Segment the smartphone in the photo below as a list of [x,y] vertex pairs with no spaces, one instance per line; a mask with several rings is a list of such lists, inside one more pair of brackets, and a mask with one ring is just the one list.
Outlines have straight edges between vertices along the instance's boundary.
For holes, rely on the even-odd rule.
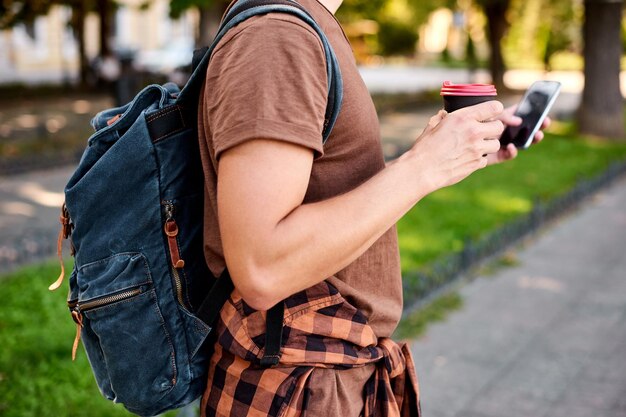
[[518,149],[527,149],[531,144],[536,133],[540,128],[544,120],[555,101],[561,89],[561,83],[554,81],[535,81],[528,89],[525,93],[516,110],[515,115],[522,118],[522,123],[518,126],[507,126],[504,131],[500,139],[501,147],[506,147],[509,143],[513,143]]

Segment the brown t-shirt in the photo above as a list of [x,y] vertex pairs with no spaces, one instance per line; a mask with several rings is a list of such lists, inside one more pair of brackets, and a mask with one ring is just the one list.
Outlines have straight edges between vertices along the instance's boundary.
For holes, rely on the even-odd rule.
[[[200,141],[205,173],[206,208],[205,225],[205,250],[207,261],[213,273],[219,274],[225,266],[217,222],[216,186],[219,156],[224,151],[245,141],[257,138],[281,140],[308,147],[317,153],[304,203],[322,200],[344,193],[358,186],[384,168],[378,119],[369,94],[358,72],[349,43],[334,16],[316,0],[300,0],[324,30],[339,60],[344,84],[344,96],[340,115],[327,143],[322,147],[322,128],[327,96],[327,85],[323,45],[314,30],[298,18],[284,14],[273,14],[252,18],[230,31],[214,52],[207,74],[208,90],[204,92],[200,107]],[[402,293],[396,232],[393,227],[360,257],[350,265],[329,278],[345,298],[364,313],[379,337],[390,336],[400,317],[402,305]]]
[[[257,138],[280,140],[308,147],[316,154],[304,203],[320,201],[352,190],[384,168],[378,119],[372,100],[358,72],[350,45],[335,17],[317,0],[299,0],[324,31],[339,60],[344,85],[341,112],[328,141],[322,147],[322,131],[327,98],[327,81],[324,52],[321,41],[313,29],[297,17],[277,13],[251,18],[227,33],[214,52],[207,73],[207,83],[200,104],[199,131],[201,152],[205,174],[205,252],[207,263],[214,274],[219,275],[225,266],[217,219],[216,185],[220,153],[245,141]],[[398,323],[402,309],[402,289],[396,231],[393,227],[354,262],[328,279],[340,292],[346,300],[363,312],[378,337],[389,337]],[[357,369],[341,372],[334,397],[358,388],[371,373]],[[319,377],[330,371],[319,370]]]

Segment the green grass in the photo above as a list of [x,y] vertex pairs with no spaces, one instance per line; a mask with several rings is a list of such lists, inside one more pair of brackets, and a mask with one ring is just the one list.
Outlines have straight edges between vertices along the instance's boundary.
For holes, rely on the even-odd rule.
[[75,333],[75,325],[69,315],[65,302],[65,290],[50,292],[46,288],[59,274],[59,264],[50,263],[43,265],[25,268],[5,277],[0,277],[0,297],[2,304],[0,312],[0,414],[4,417],[97,417],[132,416],[122,406],[111,403],[100,395],[83,349],[79,349],[75,363],[71,359],[71,348]]
[[[516,160],[481,170],[459,184],[435,192],[418,203],[398,224],[398,229],[403,273],[422,268],[442,255],[461,250],[466,241],[480,238],[519,216],[529,212],[536,201],[550,199],[563,194],[569,190],[581,179],[597,175],[606,169],[612,161],[626,161],[626,143],[606,142],[548,134],[544,142],[520,153]],[[568,127],[556,126],[565,131]]]

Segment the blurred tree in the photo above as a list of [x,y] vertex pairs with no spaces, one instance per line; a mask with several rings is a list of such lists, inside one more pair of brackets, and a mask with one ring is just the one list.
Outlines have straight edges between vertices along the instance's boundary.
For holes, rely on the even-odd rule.
[[47,14],[50,8],[54,3],[50,0],[2,0],[0,3],[0,30],[11,28],[18,24],[32,24],[36,17]]
[[196,46],[201,47],[210,45],[217,32],[221,18],[231,0],[171,0],[170,5],[170,16],[174,18],[178,18],[187,10],[191,8],[196,8],[199,12],[200,16],[199,27],[199,31],[196,40]]
[[394,0],[344,0],[341,6],[336,13],[337,18],[343,23],[352,22],[363,19],[370,19],[378,21],[381,13],[386,4]]
[[[95,0],[94,9],[98,16],[100,25],[99,26],[99,53],[102,58],[112,54],[111,41],[113,37],[113,21],[116,4],[113,0]],[[78,0],[56,0],[60,2],[75,2]],[[88,0],[81,0],[84,2]]]
[[72,15],[69,24],[73,31],[78,45],[79,61],[79,81],[81,86],[85,86],[87,82],[89,70],[89,63],[87,57],[85,35],[85,22],[88,10],[87,0],[74,0],[74,4],[71,4],[72,10]]
[[409,4],[413,10],[414,14],[413,18],[415,25],[420,25],[426,22],[430,14],[434,11],[439,8],[448,8],[452,10],[456,8],[457,4],[457,0],[408,0]]
[[571,0],[546,0],[546,7],[543,8],[543,17],[539,35],[540,41],[543,41],[543,57],[544,70],[551,71],[551,65],[550,60],[555,53],[568,49],[573,48],[576,41],[576,34],[580,29],[579,23],[576,18],[575,5]]
[[582,5],[576,1],[566,0],[512,0],[507,15],[511,25],[502,44],[505,61],[510,65],[523,68],[543,68],[550,71],[551,58],[554,54],[561,51],[583,51],[580,47],[580,35],[582,23]]
[[88,13],[93,12],[98,16],[99,24],[99,57],[104,58],[113,55],[111,44],[113,37],[113,23],[114,13],[118,4],[113,0],[49,0],[55,4],[62,5],[70,7],[72,11],[72,16],[68,24],[72,28],[76,40],[78,44],[79,62],[79,81],[82,86],[88,85],[88,76],[90,69],[90,64],[87,56],[85,35],[85,21]]
[[382,55],[413,55],[418,37],[417,32],[414,26],[395,19],[386,19],[380,22],[378,35],[379,51]]
[[[478,57],[477,57],[475,44],[471,36],[472,35],[468,35],[465,50],[465,59],[468,68],[471,74],[472,74],[477,70],[478,66]],[[473,78],[473,74],[472,76],[469,78]]]
[[425,23],[432,12],[441,7],[454,7],[457,0],[344,0],[337,12],[337,18],[348,27],[356,22],[370,20],[378,23],[378,31],[373,37],[373,44],[370,49],[370,53],[374,52],[384,55],[402,55],[413,54],[418,36],[418,27]]
[[624,103],[620,88],[620,60],[623,51],[621,42],[622,0],[585,0],[585,21],[583,29],[585,66],[584,70],[585,82],[582,100],[578,113],[579,128],[582,133],[592,134],[604,137],[624,140]]
[[86,54],[84,25],[87,13],[92,11],[98,14],[100,22],[100,56],[106,56],[111,54],[112,22],[115,5],[114,0],[1,0],[0,5],[0,29],[7,29],[19,24],[32,25],[37,17],[46,15],[53,5],[62,5],[70,7],[73,15],[68,23],[72,29],[78,44],[80,70],[79,71],[79,79],[81,84],[86,84],[89,65]]
[[501,47],[503,39],[509,27],[509,22],[507,21],[506,14],[510,4],[510,0],[476,0],[476,2],[483,10],[487,18],[487,34],[490,47],[490,60],[489,67],[492,77],[492,81],[498,90],[505,91],[504,78],[504,73],[506,69]]

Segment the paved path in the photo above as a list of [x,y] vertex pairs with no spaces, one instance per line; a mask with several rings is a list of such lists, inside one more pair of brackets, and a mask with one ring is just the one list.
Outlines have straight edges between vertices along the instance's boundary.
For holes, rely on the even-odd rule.
[[45,171],[39,171],[7,177],[0,177],[0,272],[11,269],[15,264],[23,264],[39,258],[49,256],[56,252],[56,238],[59,228],[59,219],[60,207],[64,200],[63,188],[73,170],[73,166]]
[[520,265],[499,271],[493,276],[478,279],[459,289],[464,301],[463,309],[452,314],[446,322],[430,327],[425,337],[414,342],[413,347],[421,387],[424,415],[428,417],[626,417],[626,179],[597,196],[580,211],[564,219],[517,253]]

